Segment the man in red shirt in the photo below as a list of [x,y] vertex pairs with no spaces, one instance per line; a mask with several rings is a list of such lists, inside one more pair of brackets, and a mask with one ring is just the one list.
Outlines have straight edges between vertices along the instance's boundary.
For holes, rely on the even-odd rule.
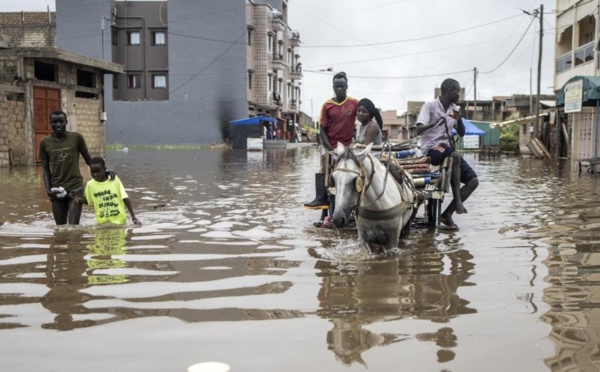
[[[345,147],[350,145],[354,137],[356,114],[358,106],[358,100],[347,96],[348,81],[345,72],[339,72],[333,78],[333,88],[335,95],[332,99],[327,100],[323,105],[320,114],[320,134],[322,145],[326,151],[333,151],[340,141]],[[305,208],[322,210],[322,221],[327,215],[327,210],[329,206],[327,191],[325,184],[325,169],[327,158],[325,152],[321,158],[321,168],[320,173],[315,173],[315,181],[316,197],[313,201],[304,204]]]

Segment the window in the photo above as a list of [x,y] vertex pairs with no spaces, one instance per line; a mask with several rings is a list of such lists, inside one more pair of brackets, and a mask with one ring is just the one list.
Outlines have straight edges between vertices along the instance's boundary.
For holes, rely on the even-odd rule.
[[152,34],[152,45],[155,46],[162,46],[166,45],[166,36],[165,32],[161,31],[153,31]]
[[248,27],[247,38],[249,39],[247,40],[248,46],[252,46],[252,41],[254,28],[252,27]]
[[128,81],[127,88],[130,89],[134,89],[141,88],[141,74],[128,74],[127,77]]
[[271,74],[269,74],[268,77],[268,91],[271,92],[273,90],[274,86],[273,82],[274,80],[274,76]]
[[34,61],[34,74],[36,79],[40,80],[49,81],[53,81],[51,82],[57,81],[57,76],[56,67],[54,64],[46,63],[38,61]]
[[273,34],[269,34],[268,37],[268,43],[267,41],[268,48],[268,52],[273,52],[274,35]]
[[95,79],[94,73],[89,71],[81,70],[77,69],[77,85],[79,86],[93,88],[95,87]]
[[152,76],[152,88],[155,89],[166,89],[167,87],[166,75],[158,74]]
[[294,62],[294,53],[293,49],[288,49],[287,58],[287,63],[289,66],[293,66]]
[[248,73],[248,88],[251,90],[253,87],[253,83],[252,85],[253,79],[253,71],[249,70]]
[[118,34],[116,30],[115,29],[111,29],[111,37],[113,47],[118,45]]
[[113,89],[118,89],[119,83],[118,75],[117,74],[113,74]]
[[127,39],[128,45],[133,46],[139,46],[140,44],[140,32],[138,31],[130,31],[132,32],[127,32]]

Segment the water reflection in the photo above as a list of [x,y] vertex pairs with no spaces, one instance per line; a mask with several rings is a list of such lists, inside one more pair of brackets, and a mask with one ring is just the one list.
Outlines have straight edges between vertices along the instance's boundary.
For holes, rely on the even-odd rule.
[[[400,251],[390,256],[370,256],[355,248],[355,230],[320,230],[311,226],[318,213],[302,209],[301,203],[313,197],[313,177],[319,154],[313,148],[284,151],[137,151],[108,153],[108,163],[131,189],[127,190],[143,226],[106,229],[96,227],[92,209],[85,209],[80,228],[56,228],[36,169],[0,170],[0,318],[3,346],[23,361],[31,359],[31,349],[11,341],[31,336],[57,348],[54,357],[71,361],[73,345],[87,345],[89,340],[103,340],[103,349],[110,355],[139,348],[135,356],[146,356],[145,371],[174,354],[196,361],[199,349],[207,359],[222,351],[231,361],[242,363],[255,358],[255,367],[245,364],[235,370],[281,370],[281,364],[263,368],[265,349],[276,363],[299,352],[312,355],[297,370],[310,370],[313,356],[325,370],[392,370],[401,354],[407,370],[480,370],[472,365],[477,358],[495,366],[489,370],[503,370],[514,360],[522,370],[594,370],[599,367],[598,335],[600,207],[596,177],[578,177],[567,166],[542,163],[536,159],[471,160],[483,182],[468,203],[469,215],[457,216],[459,231],[438,233],[425,229],[414,229]],[[24,361],[19,369],[0,361],[0,370],[32,370]],[[122,341],[131,334],[144,335],[130,343]],[[241,345],[239,355],[223,345]],[[527,352],[525,363],[512,355]],[[98,367],[96,371],[119,368],[111,365]]]
[[551,308],[540,318],[553,327],[548,337],[555,343],[555,354],[544,361],[551,371],[591,371],[600,370],[600,334],[598,326],[600,319],[600,278],[597,273],[600,266],[600,201],[598,189],[598,178],[590,175],[578,176],[564,161],[557,164],[545,164],[537,169],[531,168],[522,168],[519,175],[521,184],[543,184],[527,194],[533,195],[535,190],[535,199],[527,209],[535,222],[527,232],[528,238],[541,240],[549,246],[547,258],[543,261],[548,269],[548,274],[544,280],[550,285],[543,290],[544,300]]
[[42,306],[52,312],[55,316],[52,322],[42,324],[42,328],[60,330],[70,330],[77,328],[90,326],[95,323],[88,319],[76,319],[87,312],[83,304],[90,298],[80,291],[87,285],[86,274],[87,267],[85,258],[86,250],[82,243],[84,232],[79,230],[68,231],[57,232],[51,241],[46,260],[45,272],[48,291],[40,300]]
[[545,361],[552,371],[565,370],[600,370],[600,364],[600,298],[600,277],[598,273],[600,266],[600,205],[599,201],[583,203],[568,199],[556,205],[561,214],[556,229],[560,231],[553,240],[553,247],[549,249],[549,255],[546,261],[550,274],[545,280],[552,285],[544,291],[545,300],[550,304],[552,308],[541,318],[553,326],[550,336],[557,346],[557,354]]
[[422,341],[434,342],[440,348],[437,353],[437,360],[441,363],[454,360],[454,348],[458,341],[451,326],[442,327],[432,333],[407,334],[377,333],[363,328],[369,324],[392,321],[408,317],[429,320],[436,323],[448,323],[451,318],[461,315],[477,313],[475,309],[469,307],[469,301],[459,297],[457,291],[460,286],[475,285],[467,281],[472,274],[473,265],[470,261],[473,257],[467,250],[461,250],[445,254],[437,252],[404,254],[395,259],[367,263],[361,262],[353,263],[318,261],[316,267],[319,271],[317,275],[322,278],[321,288],[318,294],[319,304],[318,316],[329,319],[333,326],[327,334],[328,349],[334,353],[337,360],[347,365],[357,363],[367,366],[361,355],[373,347],[383,347],[412,338]]

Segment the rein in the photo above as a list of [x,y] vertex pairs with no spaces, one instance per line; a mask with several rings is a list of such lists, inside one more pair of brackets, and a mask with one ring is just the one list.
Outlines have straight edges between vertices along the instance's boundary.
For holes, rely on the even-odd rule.
[[[370,175],[366,186],[363,185],[365,176],[365,169],[363,165],[357,158],[352,150],[349,148],[340,156],[340,160],[345,159],[351,160],[359,167],[359,171],[351,169],[339,167],[339,161],[333,171],[338,171],[352,173],[358,175],[356,188],[359,193],[357,204],[354,209],[356,211],[356,215],[362,218],[372,220],[386,220],[395,218],[402,214],[410,208],[413,204],[404,201],[393,207],[383,211],[377,211],[365,208],[371,205],[381,198],[385,192],[387,185],[387,178],[389,173],[389,161],[386,165],[386,171],[384,177],[382,190],[376,198],[370,203],[365,205],[361,205],[363,194],[371,185],[376,171],[374,162],[370,154],[366,157],[370,160],[372,171]],[[396,183],[398,190],[401,196],[400,184]],[[387,151],[391,154],[391,146],[389,146]]]

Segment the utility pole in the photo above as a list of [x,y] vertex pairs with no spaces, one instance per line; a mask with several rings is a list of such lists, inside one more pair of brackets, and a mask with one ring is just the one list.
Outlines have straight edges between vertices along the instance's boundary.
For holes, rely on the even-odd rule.
[[536,107],[536,119],[534,127],[534,137],[538,138],[540,123],[539,124],[540,114],[540,100],[541,78],[542,57],[543,49],[543,19],[544,7],[541,3],[539,11],[535,10],[534,15],[536,12],[539,19],[540,34],[539,32],[539,51],[537,71],[537,84]]
[[477,120],[476,116],[477,106],[477,83],[476,84],[477,78],[477,69],[475,66],[473,70],[474,74],[474,104],[472,120]]

